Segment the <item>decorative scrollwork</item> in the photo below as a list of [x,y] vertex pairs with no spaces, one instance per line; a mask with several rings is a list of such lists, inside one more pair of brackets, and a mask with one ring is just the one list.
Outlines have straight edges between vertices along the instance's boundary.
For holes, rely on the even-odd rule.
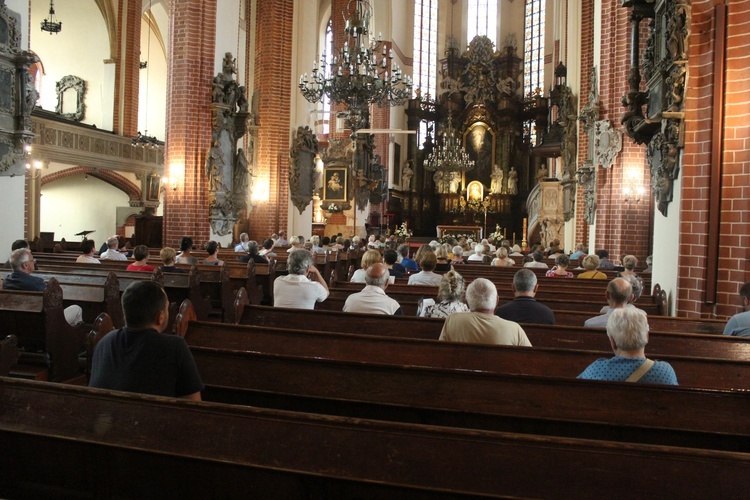
[[290,156],[289,179],[289,186],[292,202],[301,214],[311,202],[319,173],[315,167],[315,158],[319,151],[317,138],[309,127],[300,126],[297,130]]
[[[71,75],[67,75],[56,83],[57,100],[56,113],[68,119],[75,121],[80,121],[84,119],[85,115],[85,106],[84,101],[86,90],[86,82],[77,76]],[[76,93],[76,111],[71,113],[63,113],[64,101],[64,94],[68,89],[73,89]]]

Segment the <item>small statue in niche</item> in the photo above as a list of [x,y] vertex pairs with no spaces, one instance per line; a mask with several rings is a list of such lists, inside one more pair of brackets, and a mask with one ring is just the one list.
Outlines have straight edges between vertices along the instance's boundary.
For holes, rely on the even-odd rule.
[[24,108],[23,112],[27,117],[31,113],[38,99],[39,95],[35,88],[34,83],[34,77],[30,73],[26,73],[25,80],[25,91]]
[[217,140],[210,149],[206,161],[206,172],[209,182],[209,191],[213,192],[226,190],[223,180],[222,168],[224,164],[223,154],[222,153]]
[[224,97],[224,92],[222,83],[217,75],[212,81],[212,102],[221,102]]
[[495,164],[492,171],[491,178],[491,192],[494,194],[500,194],[502,190],[502,182],[504,177],[504,173],[502,169],[496,164]]
[[455,171],[450,173],[449,190],[450,193],[458,193],[461,180],[461,174]]
[[517,195],[517,188],[518,176],[517,172],[514,167],[511,167],[508,177],[507,186],[507,193],[510,195]]
[[243,149],[239,148],[237,152],[236,164],[235,164],[233,188],[235,193],[245,194],[248,187],[248,177],[249,173],[248,168],[248,162]]
[[246,95],[246,90],[245,86],[239,86],[238,89],[237,105],[239,109],[239,112],[243,113],[247,113],[249,105]]
[[401,178],[402,185],[402,189],[406,190],[410,189],[410,185],[411,179],[414,174],[413,170],[411,167],[413,164],[412,160],[410,160],[405,163]]
[[548,171],[547,167],[544,163],[543,165],[541,165],[537,173],[537,181],[540,182],[547,178],[548,176]]

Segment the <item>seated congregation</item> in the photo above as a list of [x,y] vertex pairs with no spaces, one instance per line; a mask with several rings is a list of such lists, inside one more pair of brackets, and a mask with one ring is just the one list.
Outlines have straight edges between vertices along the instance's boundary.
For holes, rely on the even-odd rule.
[[[552,268],[522,265],[519,249],[486,243],[448,248],[436,243],[419,248],[412,260],[409,243],[389,239],[376,243],[358,239],[292,237],[283,245],[283,232],[262,245],[246,238],[227,250],[211,241],[196,249],[189,237],[183,238],[180,251],[135,246],[130,257],[118,241],[108,241],[106,250],[97,255],[93,241],[66,255],[32,254],[27,245],[12,251],[2,290],[43,290],[55,282],[91,272],[114,273],[119,278],[123,324],[99,330],[85,350],[89,367],[83,377],[69,378],[57,393],[75,405],[76,394],[64,392],[67,385],[87,384],[103,406],[139,400],[122,392],[201,401],[224,419],[252,405],[255,412],[292,410],[312,419],[324,414],[339,441],[339,417],[353,416],[382,425],[417,425],[412,432],[420,432],[423,422],[442,427],[436,438],[470,429],[473,436],[495,436],[496,431],[518,433],[519,439],[542,437],[556,447],[558,439],[586,438],[595,451],[599,441],[615,440],[632,451],[655,444],[676,445],[687,454],[724,453],[750,450],[750,436],[732,435],[733,441],[705,437],[706,431],[673,417],[659,433],[643,433],[648,424],[633,412],[640,397],[663,398],[662,407],[683,408],[679,398],[697,398],[707,369],[726,376],[716,377],[707,386],[732,398],[734,377],[748,362],[718,358],[730,347],[720,343],[747,326],[742,312],[726,324],[727,336],[649,330],[660,322],[642,290],[651,279],[627,256],[618,270],[597,270],[607,279],[559,279],[583,274],[566,254],[534,256],[532,262],[553,263]],[[235,291],[235,319],[197,318],[191,301],[186,301],[177,315],[169,280],[198,275],[208,283],[211,276],[240,269],[254,276]],[[241,298],[248,295],[250,285],[258,288],[262,302],[281,312],[283,326],[270,323],[244,327],[246,316],[259,312]],[[718,353],[705,358],[692,358],[689,351],[663,347],[666,336],[703,338]],[[586,401],[606,397],[613,401],[613,414],[598,422],[576,413]],[[539,412],[554,386],[566,394],[570,408],[548,416]],[[514,386],[519,408],[499,409],[493,400]],[[561,326],[558,321],[572,311],[583,316],[577,326]],[[1,391],[26,391],[0,378]],[[743,287],[743,305],[750,310],[750,286]],[[654,360],[646,357],[650,336],[654,339]],[[600,260],[598,256],[581,254],[579,262]],[[427,389],[437,382],[443,389],[439,395]],[[679,393],[662,392],[680,381]],[[556,328],[562,340],[549,343]],[[295,316],[308,310],[314,317]],[[145,404],[162,404],[151,398]]]

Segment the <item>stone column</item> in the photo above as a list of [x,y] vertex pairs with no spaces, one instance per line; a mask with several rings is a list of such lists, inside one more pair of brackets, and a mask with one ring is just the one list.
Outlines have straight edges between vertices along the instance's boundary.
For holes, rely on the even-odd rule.
[[210,146],[211,134],[211,84],[214,72],[215,33],[216,29],[216,0],[172,0],[170,15],[167,97],[165,174],[170,178],[164,200],[164,246],[177,246],[181,237],[190,235],[197,244],[208,239],[210,226],[208,220],[207,181],[205,171],[206,152]]
[[249,216],[249,236],[259,242],[281,229],[287,230],[289,197],[288,176],[289,171],[288,164],[291,129],[290,119],[292,83],[291,65],[292,55],[291,37],[293,25],[294,0],[283,0],[267,1],[257,1],[256,23],[255,90],[258,111],[255,122],[259,127],[257,141],[257,159],[253,191],[255,200],[253,209]]

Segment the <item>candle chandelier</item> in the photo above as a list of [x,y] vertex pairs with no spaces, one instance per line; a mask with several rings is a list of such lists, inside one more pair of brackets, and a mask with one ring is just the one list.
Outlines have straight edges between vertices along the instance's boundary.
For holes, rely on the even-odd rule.
[[374,103],[381,107],[403,105],[412,95],[412,79],[408,76],[403,76],[398,64],[394,61],[393,51],[388,49],[380,34],[377,41],[372,41],[370,32],[371,6],[366,0],[350,0],[347,6],[347,16],[345,27],[346,40],[342,48],[329,61],[324,51],[319,64],[314,60],[311,75],[306,73],[300,77],[299,87],[304,97],[311,103],[321,102],[325,95],[334,104],[347,106],[347,126],[354,131],[369,126],[369,106]]
[[54,5],[54,1],[50,0],[49,18],[45,18],[41,23],[41,30],[47,32],[51,34],[56,34],[60,32],[62,28],[62,22],[57,21],[55,14]]
[[451,172],[453,171],[460,172],[470,171],[475,167],[475,163],[469,156],[459,141],[452,125],[452,118],[449,116],[447,129],[442,133],[442,139],[428,156],[424,163],[424,169],[431,171],[439,170]]

